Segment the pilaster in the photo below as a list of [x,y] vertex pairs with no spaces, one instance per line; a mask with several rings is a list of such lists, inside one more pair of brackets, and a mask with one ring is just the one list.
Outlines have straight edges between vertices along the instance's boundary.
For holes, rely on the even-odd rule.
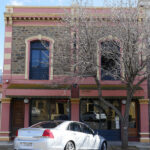
[[79,121],[79,110],[80,98],[71,98],[71,120],[78,121]]
[[0,141],[9,141],[10,139],[10,108],[11,98],[2,98],[1,101],[1,122],[0,137]]
[[149,126],[149,115],[148,111],[149,113],[148,109],[149,99],[141,99],[139,100],[140,108],[140,134],[139,132],[140,136],[140,142],[150,142]]

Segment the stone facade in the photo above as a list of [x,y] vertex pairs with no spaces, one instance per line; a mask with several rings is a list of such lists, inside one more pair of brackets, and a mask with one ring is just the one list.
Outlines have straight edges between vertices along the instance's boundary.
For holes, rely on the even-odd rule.
[[[60,58],[58,62],[58,56],[56,60],[55,57],[59,55],[60,55],[59,50],[59,48],[62,48],[62,50],[70,51],[70,45],[68,41],[63,37],[65,30],[65,28],[63,27],[55,27],[47,26],[42,27],[22,26],[14,26],[12,32],[12,37],[13,35],[12,42],[12,58],[11,62],[12,74],[24,74],[25,72],[25,48],[26,50],[25,39],[26,39],[30,37],[39,35],[40,33],[42,36],[46,36],[52,38],[54,41],[54,74],[61,74],[62,72],[66,73],[64,72],[70,69],[69,65],[66,65],[64,69],[64,71],[60,71],[61,66]],[[65,64],[70,64],[69,60],[66,60],[67,63]],[[66,44],[61,44],[62,42],[66,42]],[[59,71],[57,70],[58,68],[59,70]]]

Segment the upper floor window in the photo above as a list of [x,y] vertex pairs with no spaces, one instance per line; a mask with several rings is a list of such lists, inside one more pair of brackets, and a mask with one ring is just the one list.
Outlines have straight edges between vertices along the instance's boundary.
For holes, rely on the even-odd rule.
[[105,42],[101,42],[102,53],[101,58],[101,80],[119,80],[120,74],[120,49],[119,44],[115,41],[103,41]]
[[35,41],[32,41],[30,44],[30,71],[29,78],[35,80],[48,80],[49,78],[49,42],[46,41],[42,42],[39,40]]

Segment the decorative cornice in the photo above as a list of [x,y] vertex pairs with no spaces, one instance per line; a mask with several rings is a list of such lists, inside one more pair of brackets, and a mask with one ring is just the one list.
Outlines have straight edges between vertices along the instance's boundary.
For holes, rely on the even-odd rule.
[[139,103],[142,104],[148,104],[149,103],[149,99],[139,99]]
[[55,13],[57,14],[49,13],[50,14],[43,13],[45,14],[37,13],[27,13],[29,14],[23,13],[14,13],[6,12],[5,14],[4,12],[4,16],[5,24],[7,25],[11,25],[14,23],[12,22],[21,21],[31,21],[29,22],[40,21],[55,22],[59,22],[61,21],[64,14],[60,13],[62,14]]

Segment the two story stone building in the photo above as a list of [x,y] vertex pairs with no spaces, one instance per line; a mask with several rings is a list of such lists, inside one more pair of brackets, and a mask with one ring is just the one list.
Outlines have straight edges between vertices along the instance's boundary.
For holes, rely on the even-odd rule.
[[[5,14],[5,40],[4,59],[3,82],[2,109],[2,117],[0,133],[0,140],[9,140],[14,136],[17,129],[20,128],[27,127],[37,122],[47,120],[66,119],[85,121],[93,128],[102,132],[100,133],[109,140],[120,140],[121,136],[120,127],[120,121],[115,112],[108,107],[102,104],[101,107],[101,112],[95,107],[98,102],[98,94],[94,80],[90,77],[80,81],[76,84],[72,81],[67,81],[63,80],[65,75],[58,71],[55,59],[55,52],[59,46],[58,33],[64,31],[64,27],[59,24],[59,20],[66,10],[71,13],[73,8],[69,7],[67,8],[55,7],[17,7],[7,6]],[[132,101],[130,111],[129,136],[130,140],[139,140],[145,142],[149,142],[149,127],[147,82],[146,80],[136,92]],[[126,91],[124,86],[121,81],[111,80],[101,80],[100,78],[103,90],[102,92],[103,96],[124,113],[125,107]],[[97,12],[101,14],[105,12],[105,8],[97,8]],[[41,40],[45,42],[47,48],[41,44]],[[49,56],[47,60],[43,52]],[[44,60],[44,64],[40,63]],[[100,125],[98,120],[101,120]],[[57,86],[53,83],[56,82]]]

